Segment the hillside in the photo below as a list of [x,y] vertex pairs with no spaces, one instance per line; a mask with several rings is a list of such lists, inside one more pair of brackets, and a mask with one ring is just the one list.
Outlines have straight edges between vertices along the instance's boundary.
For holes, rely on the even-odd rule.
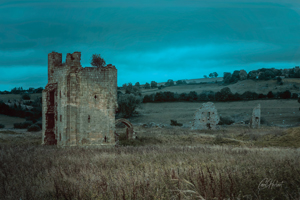
[[[224,85],[220,83],[211,83],[196,85],[183,85],[167,87],[160,89],[142,89],[142,95],[151,94],[157,92],[162,92],[167,91],[181,93],[188,93],[193,90],[199,94],[204,91],[208,91],[210,90],[216,92],[220,91],[223,87],[229,87],[233,93],[237,93],[241,94],[247,91],[266,94],[270,91],[275,92],[284,92],[285,90],[289,90],[293,93],[299,93],[300,83],[300,78],[288,78],[283,80],[283,85],[279,85],[276,80],[261,81],[259,80],[251,80],[251,79],[240,81],[234,84]],[[202,79],[197,79],[200,80]]]

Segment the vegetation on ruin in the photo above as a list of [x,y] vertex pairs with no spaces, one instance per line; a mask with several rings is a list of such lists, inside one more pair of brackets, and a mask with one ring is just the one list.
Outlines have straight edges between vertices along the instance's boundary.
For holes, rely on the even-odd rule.
[[91,58],[91,65],[97,67],[105,67],[106,63],[104,59],[102,58],[100,54],[93,54]]

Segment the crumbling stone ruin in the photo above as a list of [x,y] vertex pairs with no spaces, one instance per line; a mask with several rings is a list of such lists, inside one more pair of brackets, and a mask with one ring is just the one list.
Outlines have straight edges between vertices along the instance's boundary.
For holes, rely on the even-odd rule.
[[80,63],[81,57],[81,52],[68,53],[66,59],[66,63],[62,64],[62,53],[53,52],[48,54],[48,83],[42,93],[42,107],[43,117],[42,144],[64,146],[87,145],[115,145],[115,139],[114,135],[115,127],[115,112],[117,108],[117,69],[110,64],[105,67],[87,67],[83,68]]
[[203,103],[201,107],[195,112],[194,117],[194,121],[192,126],[192,130],[200,129],[201,130],[212,129],[216,129],[218,124],[220,120],[217,110],[212,102],[206,102],[208,103]]
[[258,104],[253,110],[251,120],[250,118],[250,122],[249,124],[250,128],[260,128],[261,111],[261,109],[260,104]]
[[134,131],[133,126],[129,121],[123,118],[116,120],[115,125],[116,129],[115,133],[115,137],[116,145],[118,145],[119,138],[120,134],[124,133],[125,132],[127,140],[136,139],[136,136]]

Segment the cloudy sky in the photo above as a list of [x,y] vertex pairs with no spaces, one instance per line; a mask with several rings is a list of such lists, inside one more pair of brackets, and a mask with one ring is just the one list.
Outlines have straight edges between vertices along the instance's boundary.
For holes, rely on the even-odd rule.
[[107,64],[112,63],[118,70],[118,86],[129,82],[142,84],[152,81],[163,82],[169,79],[177,80],[182,79],[202,78],[203,76],[215,71],[222,77],[223,72],[244,69],[248,72],[260,68],[291,68],[300,64],[300,1],[278,0],[269,1],[245,0],[146,0],[76,0],[26,1],[0,0],[0,90],[10,90],[14,87],[21,86],[25,89],[32,87],[44,87],[47,83],[47,54],[53,51],[63,53],[63,61],[68,53],[79,51],[83,54],[81,62],[83,67],[90,66],[90,59],[93,53],[101,54]]

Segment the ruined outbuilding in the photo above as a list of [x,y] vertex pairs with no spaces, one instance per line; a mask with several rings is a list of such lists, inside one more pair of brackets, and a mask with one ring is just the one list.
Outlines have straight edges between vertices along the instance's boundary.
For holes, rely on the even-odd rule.
[[217,110],[212,102],[206,102],[208,103],[203,103],[201,107],[195,112],[194,117],[194,121],[192,126],[192,130],[201,129],[199,130],[216,129],[218,124],[220,120],[219,114],[218,116]]
[[261,111],[261,109],[260,104],[258,104],[253,110],[251,120],[250,118],[250,122],[249,124],[250,128],[260,128]]
[[127,140],[136,139],[136,137],[133,126],[130,121],[126,120],[128,119],[121,118],[121,119],[116,120],[115,125],[116,129],[115,134],[115,140],[117,145],[118,145],[119,137],[121,134],[125,134]]
[[42,108],[43,116],[42,144],[56,145],[61,146],[88,145],[115,145],[115,139],[114,135],[115,129],[115,111],[117,108],[117,69],[110,64],[105,67],[82,67],[80,62],[81,56],[81,52],[67,53],[66,62],[62,64],[62,53],[53,52],[48,54],[48,83],[42,93],[43,104]]

